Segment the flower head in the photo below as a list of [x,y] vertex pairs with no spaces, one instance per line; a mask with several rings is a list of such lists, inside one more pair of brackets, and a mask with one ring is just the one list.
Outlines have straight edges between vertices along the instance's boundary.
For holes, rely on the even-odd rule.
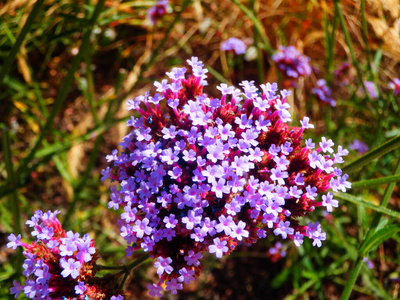
[[22,285],[15,281],[14,286],[9,290],[17,297],[19,293],[23,292],[27,298],[36,299],[77,299],[83,299],[87,296],[94,299],[110,299],[114,292],[119,292],[116,281],[107,278],[108,284],[104,286],[104,279],[96,276],[96,271],[93,267],[98,257],[94,242],[87,234],[82,237],[77,233],[71,231],[65,232],[57,218],[58,211],[53,212],[49,211],[45,213],[41,211],[36,211],[33,217],[25,223],[32,228],[32,236],[36,237],[36,241],[28,244],[21,241],[21,236],[10,235],[7,247],[14,249],[19,246],[25,248],[24,255],[26,258],[23,265],[24,270],[23,273],[26,277],[25,283]]
[[[346,174],[342,175],[339,168],[333,166],[344,161],[342,157],[348,153],[339,145],[335,154],[333,141],[324,138],[314,144],[310,138],[304,146],[303,131],[313,127],[305,117],[299,127],[290,127],[291,116],[286,98],[289,94],[286,90],[278,94],[277,85],[268,83],[258,88],[253,82],[245,81],[240,84],[242,89],[222,85],[217,89],[222,92],[218,99],[203,93],[204,72],[202,62],[194,57],[187,61],[192,68],[192,75],[187,75],[186,69],[174,69],[168,75],[172,81],[183,88],[176,90],[163,80],[162,98],[173,105],[162,105],[150,103],[145,96],[137,109],[142,116],[129,121],[128,127],[134,124],[133,129],[124,139],[124,148],[122,153],[110,162],[112,169],[108,174],[115,184],[111,186],[110,208],[122,206],[134,215],[127,218],[125,209],[119,221],[121,233],[132,249],[138,244],[156,260],[155,266],[161,282],[150,286],[152,295],[159,295],[161,286],[174,293],[200,273],[202,253],[208,252],[220,257],[227,255],[243,243],[249,245],[268,235],[281,239],[293,240],[298,247],[306,237],[311,239],[314,245],[321,246],[325,236],[320,227],[309,224],[302,224],[302,217],[312,213],[316,207],[326,207],[329,211],[338,204],[330,195],[322,201],[318,195],[332,189],[344,191],[350,187]],[[141,139],[144,131],[149,135],[149,139]]]
[[154,24],[158,21],[157,20],[161,19],[163,15],[165,15],[168,11],[169,8],[168,3],[170,1],[166,0],[158,0],[156,4],[149,9],[148,8],[147,14],[152,23]]
[[316,87],[312,89],[312,93],[315,94],[318,99],[332,106],[332,107],[336,106],[336,102],[332,97],[332,93],[331,89],[327,84],[325,79],[319,79],[317,82],[317,87]]
[[277,65],[279,69],[285,73],[288,77],[296,79],[301,76],[307,76],[311,74],[311,68],[309,64],[310,58],[304,55],[300,54],[294,46],[289,46],[287,47],[281,46],[277,52],[271,57]]

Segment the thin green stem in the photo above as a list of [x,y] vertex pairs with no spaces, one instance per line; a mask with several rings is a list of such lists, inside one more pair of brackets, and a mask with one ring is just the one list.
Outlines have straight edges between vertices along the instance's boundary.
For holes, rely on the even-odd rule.
[[337,13],[344,35],[346,43],[349,49],[352,61],[352,63],[356,69],[358,79],[361,86],[365,94],[368,99],[368,101],[374,108],[376,112],[380,115],[381,115],[382,111],[377,107],[375,103],[371,98],[367,90],[363,79],[362,72],[360,65],[356,57],[354,49],[350,35],[341,9],[339,4],[341,0],[335,0],[335,10]]
[[239,7],[242,12],[248,16],[248,17],[252,22],[254,26],[254,27],[262,41],[264,50],[265,50],[271,55],[273,55],[275,51],[274,50],[270,44],[268,39],[265,33],[264,32],[262,23],[261,23],[253,13],[253,12],[246,7],[242,4],[237,1],[239,0],[232,0],[233,3]]
[[19,51],[21,46],[33,23],[40,10],[44,0],[38,0],[33,7],[33,8],[28,17],[19,35],[8,56],[3,62],[4,64],[1,70],[0,75],[0,87],[2,84],[4,79],[8,73],[11,67],[14,62],[15,58]]
[[[370,226],[359,248],[358,255],[346,284],[342,295],[340,300],[345,300],[349,298],[353,289],[353,287],[357,279],[363,263],[363,256],[366,256],[368,253],[361,255],[361,251],[366,241],[368,241],[369,237],[375,232],[382,217],[382,213],[376,213]],[[396,183],[393,182],[388,185],[384,193],[380,207],[386,208],[393,191]],[[400,157],[394,171],[394,175],[399,175],[400,171]]]
[[[2,125],[2,147],[4,159],[5,164],[7,173],[7,183],[10,187],[15,185],[15,176],[13,168],[12,155],[10,142],[9,135],[9,131],[6,127]],[[10,199],[11,197],[11,208],[13,216],[14,222],[14,231],[16,235],[22,233],[22,228],[21,224],[20,211],[18,195],[15,189],[11,194]]]
[[126,266],[125,270],[121,272],[125,275],[124,276],[123,279],[122,279],[120,284],[119,289],[123,289],[123,287],[131,271],[136,267],[146,262],[151,259],[149,254],[148,253],[146,254],[132,262],[130,265]]
[[[256,29],[254,27],[254,34],[253,32],[254,38],[254,43],[257,47],[256,46],[257,56],[257,71],[259,82],[259,83],[263,83],[264,81],[264,77],[265,73],[264,66],[263,53],[262,49],[258,46],[258,44],[260,40],[260,35]],[[258,8],[259,4],[258,4],[257,0],[251,0],[250,4],[252,9],[252,13],[256,16],[258,12]]]

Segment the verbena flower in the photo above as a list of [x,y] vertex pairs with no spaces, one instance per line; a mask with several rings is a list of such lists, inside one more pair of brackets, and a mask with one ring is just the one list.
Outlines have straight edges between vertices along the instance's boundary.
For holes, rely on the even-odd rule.
[[279,69],[285,73],[289,77],[296,79],[302,76],[307,76],[311,74],[311,68],[309,64],[310,58],[302,54],[300,54],[294,46],[289,46],[287,47],[281,46],[277,52],[271,57],[277,65]]
[[[25,249],[24,254],[26,258],[23,265],[23,274],[26,278],[25,283],[22,285],[15,281],[10,291],[17,298],[20,293],[24,293],[27,298],[34,299],[108,299],[115,294],[119,294],[115,277],[95,277],[96,273],[94,265],[98,257],[94,242],[87,234],[82,237],[77,233],[71,231],[65,232],[56,216],[60,211],[49,212],[36,211],[32,218],[25,223],[33,229],[31,235],[37,239],[29,245],[21,240],[21,235],[16,236],[12,234],[8,237],[9,241],[6,247],[14,249],[20,246]],[[124,299],[120,294],[118,299]]]
[[247,47],[245,43],[241,40],[237,38],[232,37],[225,41],[221,43],[221,50],[228,51],[229,51],[233,50],[237,55],[244,54],[246,51]]
[[354,139],[352,143],[349,146],[350,149],[355,150],[359,153],[361,154],[365,153],[369,151],[369,146],[365,143],[362,141],[355,139]]
[[169,8],[168,3],[170,1],[166,0],[158,0],[156,4],[149,9],[148,9],[147,13],[148,17],[154,25],[158,20],[159,20],[167,13]]
[[103,179],[110,178],[115,184],[111,186],[111,200],[108,207],[122,212],[119,222],[121,234],[128,243],[129,252],[141,248],[156,259],[155,266],[161,282],[148,286],[152,295],[160,295],[163,283],[173,293],[198,276],[202,268],[201,259],[206,252],[222,257],[231,253],[241,243],[249,245],[268,235],[275,236],[277,240],[291,239],[298,247],[306,237],[319,247],[326,236],[318,223],[302,223],[304,217],[318,207],[325,206],[328,211],[339,205],[330,192],[324,199],[318,196],[329,191],[346,191],[351,185],[347,180],[348,176],[334,165],[344,162],[342,157],[349,153],[340,146],[334,151],[332,141],[323,137],[317,144],[310,139],[303,145],[303,131],[314,127],[306,116],[301,122],[301,127],[290,127],[291,116],[286,98],[290,93],[285,90],[278,93],[277,83],[255,86],[252,80],[240,82],[241,89],[223,84],[216,88],[222,93],[218,99],[203,93],[207,70],[195,56],[188,61],[193,73],[186,76],[187,68],[174,68],[166,74],[170,77],[154,84],[159,92],[152,96],[148,93],[128,102],[128,107],[141,115],[137,118],[131,117],[127,124],[132,129],[120,144],[123,151],[117,156],[114,150],[108,159],[112,165],[102,172]]
[[331,89],[327,84],[325,79],[319,79],[317,82],[317,87],[316,87],[312,89],[312,93],[315,94],[318,99],[334,107],[336,106],[336,102],[332,97],[332,93]]
[[398,78],[394,78],[393,82],[391,82],[388,84],[388,88],[393,89],[393,94],[396,96],[400,94],[400,79]]

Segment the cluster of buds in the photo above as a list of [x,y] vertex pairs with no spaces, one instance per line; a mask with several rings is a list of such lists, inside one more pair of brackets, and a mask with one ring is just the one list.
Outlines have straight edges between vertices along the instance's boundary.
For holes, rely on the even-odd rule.
[[295,79],[299,78],[301,76],[309,76],[311,73],[311,68],[309,62],[310,58],[298,52],[294,46],[289,46],[287,47],[281,46],[277,52],[271,57],[277,65],[279,69],[285,73],[289,77]]
[[37,239],[28,245],[21,240],[21,235],[10,234],[7,247],[15,250],[19,245],[25,249],[24,254],[26,258],[23,265],[23,274],[26,278],[24,286],[15,281],[10,293],[15,294],[15,299],[23,291],[26,297],[32,299],[104,299],[123,300],[122,292],[118,291],[117,278],[112,275],[101,278],[95,277],[96,273],[95,263],[98,258],[94,242],[87,234],[82,237],[78,234],[71,231],[65,232],[56,216],[59,212],[49,212],[36,211],[33,217],[25,223],[32,228],[31,235]]
[[115,150],[105,158],[113,165],[102,171],[102,180],[110,178],[113,182],[109,207],[115,210],[121,209],[120,227],[121,235],[128,243],[127,254],[142,247],[154,259],[160,281],[149,286],[151,296],[160,296],[164,283],[166,290],[175,293],[199,274],[202,268],[201,259],[206,251],[220,258],[232,252],[241,244],[249,245],[268,235],[274,235],[278,240],[291,239],[298,247],[306,237],[319,247],[326,236],[319,223],[300,224],[302,219],[317,207],[325,207],[328,212],[339,205],[329,190],[345,192],[351,185],[347,180],[348,176],[333,165],[342,163],[347,151],[338,145],[336,154],[333,148],[334,142],[323,137],[317,145],[310,139],[303,141],[303,131],[313,127],[306,116],[301,122],[301,127],[290,127],[286,124],[291,121],[287,99],[289,91],[282,90],[279,95],[276,83],[260,85],[261,90],[248,80],[240,83],[241,89],[222,84],[216,88],[221,92],[220,100],[203,93],[207,71],[195,56],[186,62],[192,67],[192,75],[186,75],[186,68],[175,68],[165,74],[170,78],[154,83],[156,91],[155,95],[146,94],[128,102],[128,109],[136,111],[140,116],[131,118],[126,124],[132,129],[120,144],[122,152]]

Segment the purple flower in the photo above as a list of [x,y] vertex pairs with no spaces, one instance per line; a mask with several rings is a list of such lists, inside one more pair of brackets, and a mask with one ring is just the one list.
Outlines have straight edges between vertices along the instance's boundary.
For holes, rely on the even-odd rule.
[[70,274],[73,279],[75,279],[79,274],[79,270],[77,270],[81,267],[81,263],[72,258],[69,258],[68,261],[66,259],[62,258],[61,257],[60,264],[63,269],[64,269],[61,273],[62,276],[65,277],[69,276]]
[[214,244],[209,246],[209,252],[211,253],[215,253],[216,257],[221,258],[223,255],[223,253],[228,251],[227,242],[224,240],[221,241],[219,238],[216,238],[213,240]]
[[336,106],[336,102],[332,97],[332,93],[331,89],[327,84],[325,80],[326,79],[319,79],[317,82],[317,87],[316,87],[312,89],[312,93],[320,100],[334,107]]
[[156,263],[155,261],[154,265],[157,269],[157,274],[162,275],[164,272],[170,275],[173,270],[173,267],[171,266],[170,265],[172,261],[173,260],[169,257],[165,258],[161,257],[158,257]]
[[[121,235],[128,243],[128,255],[136,247],[140,247],[157,260],[156,268],[160,276],[160,283],[151,286],[151,293],[158,296],[161,283],[165,283],[169,290],[176,293],[181,284],[189,281],[200,273],[202,252],[214,253],[218,258],[229,254],[240,244],[250,244],[263,237],[290,239],[298,246],[308,237],[319,247],[326,236],[320,229],[312,230],[303,224],[305,216],[311,215],[315,208],[325,205],[328,210],[338,205],[327,193],[331,189],[335,191],[346,191],[351,185],[346,174],[342,174],[335,164],[343,163],[346,152],[340,145],[336,153],[331,140],[324,137],[316,148],[311,138],[304,142],[303,134],[306,129],[313,128],[308,117],[304,117],[300,127],[288,126],[291,119],[290,106],[286,99],[291,92],[283,90],[279,92],[275,83],[256,86],[253,81],[242,81],[239,88],[222,84],[215,90],[221,92],[220,96],[209,96],[203,92],[207,72],[198,58],[192,57],[188,62],[192,69],[191,75],[185,68],[173,68],[168,74],[169,80],[154,83],[161,101],[150,101],[151,95],[145,94],[136,105],[141,117],[130,121],[131,130],[123,140],[124,151],[111,160],[112,171],[107,171],[112,181],[110,208],[123,208],[120,220]],[[308,59],[296,57],[290,61],[298,77],[309,74]],[[317,200],[320,194],[326,195],[323,200]]]
[[364,84],[366,91],[361,87],[360,90],[365,93],[364,94],[368,93],[369,95],[372,99],[376,99],[378,98],[378,94],[374,83],[371,81],[364,81]]
[[307,76],[311,74],[311,68],[309,64],[310,58],[304,55],[300,54],[294,46],[289,46],[287,47],[281,46],[277,52],[271,57],[277,65],[280,70],[284,71],[287,76],[296,79],[300,76]]
[[359,153],[362,154],[363,154],[369,151],[369,146],[365,143],[362,141],[355,139],[354,139],[352,143],[349,146],[350,149],[355,150]]
[[12,233],[11,233],[8,238],[10,242],[5,246],[8,248],[13,248],[11,249],[16,250],[17,247],[21,245],[20,238],[21,240],[21,236],[19,233],[18,236],[16,236]]
[[241,40],[233,37],[234,38],[230,38],[222,43],[221,46],[221,50],[228,51],[229,51],[233,50],[237,55],[244,54],[247,48],[246,44]]
[[393,93],[396,97],[397,96],[400,94],[400,79],[398,78],[394,78],[393,81],[388,84],[388,88],[391,89],[393,89]]
[[149,295],[152,297],[161,297],[162,295],[163,287],[162,289],[161,285],[153,283],[154,284],[148,284],[147,287],[149,291]]
[[150,8],[147,12],[148,17],[154,25],[159,19],[161,19],[163,15],[167,13],[168,9],[168,0],[158,0],[156,4]]

